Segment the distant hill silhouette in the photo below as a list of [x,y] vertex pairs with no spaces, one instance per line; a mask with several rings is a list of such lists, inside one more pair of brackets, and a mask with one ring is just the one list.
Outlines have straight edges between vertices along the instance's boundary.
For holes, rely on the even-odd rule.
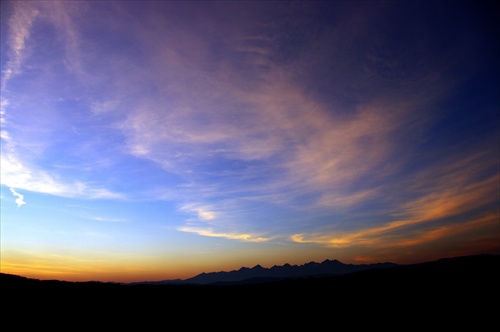
[[303,265],[295,265],[285,264],[281,266],[276,265],[270,268],[265,268],[258,264],[252,268],[242,267],[240,269],[227,272],[225,271],[205,273],[198,274],[194,277],[183,280],[167,280],[152,282],[141,282],[139,283],[160,284],[199,284],[203,285],[212,284],[217,285],[244,283],[257,283],[275,281],[282,279],[289,278],[320,277],[331,276],[361,271],[369,269],[394,267],[399,265],[398,264],[386,262],[385,263],[363,264],[345,264],[337,260],[326,260],[321,263],[314,262],[310,262]]

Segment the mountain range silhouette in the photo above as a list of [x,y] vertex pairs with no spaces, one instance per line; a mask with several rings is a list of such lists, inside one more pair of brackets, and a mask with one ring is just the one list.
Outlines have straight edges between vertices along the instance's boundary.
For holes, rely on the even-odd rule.
[[295,265],[285,264],[280,266],[276,265],[270,268],[265,268],[260,265],[257,265],[251,268],[246,267],[242,267],[238,270],[201,273],[191,278],[181,280],[181,279],[144,282],[138,282],[144,284],[196,284],[205,285],[210,284],[215,285],[232,284],[255,283],[274,281],[289,278],[320,277],[340,275],[355,272],[371,269],[395,267],[399,264],[389,262],[368,264],[345,264],[335,259],[330,261],[328,259],[320,263],[311,262],[301,265]]

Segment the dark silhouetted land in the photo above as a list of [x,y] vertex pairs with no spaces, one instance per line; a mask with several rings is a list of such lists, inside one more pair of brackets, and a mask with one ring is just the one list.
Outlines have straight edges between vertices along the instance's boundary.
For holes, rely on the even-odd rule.
[[[443,259],[426,263],[369,269],[335,276],[294,278],[288,278],[272,281],[217,285],[128,284],[91,282],[77,282],[37,280],[8,274],[0,274],[0,288],[2,303],[20,310],[35,309],[54,309],[53,313],[71,311],[80,312],[86,308],[88,314],[92,312],[102,315],[104,310],[134,312],[149,312],[157,320],[159,311],[171,316],[174,312],[191,313],[218,312],[223,316],[231,312],[232,317],[267,316],[288,320],[309,318],[327,321],[349,319],[352,326],[369,324],[366,317],[379,317],[386,324],[401,324],[395,321],[402,319],[414,319],[414,323],[407,321],[403,324],[421,324],[433,319],[435,323],[444,328],[460,326],[472,328],[476,331],[484,331],[486,326],[498,325],[499,305],[500,255],[478,255]],[[128,319],[125,315],[116,319]],[[382,323],[373,321],[374,326]],[[311,327],[317,323],[310,321]],[[175,315],[171,319],[180,319]],[[302,321],[296,324],[306,324]]]

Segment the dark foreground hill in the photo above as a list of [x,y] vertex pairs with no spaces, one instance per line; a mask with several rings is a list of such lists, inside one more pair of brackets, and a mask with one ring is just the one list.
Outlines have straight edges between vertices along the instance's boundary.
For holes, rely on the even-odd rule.
[[189,325],[209,313],[213,319],[222,320],[239,318],[249,320],[246,324],[253,324],[265,316],[289,322],[295,319],[297,327],[307,325],[311,328],[321,321],[325,324],[347,324],[351,327],[371,325],[393,330],[401,324],[404,331],[410,324],[414,328],[432,320],[434,329],[460,327],[482,331],[492,324],[498,325],[499,305],[500,255],[480,255],[442,259],[426,263],[371,269],[336,276],[297,278],[257,283],[220,285],[173,285],[129,284],[90,282],[44,281],[0,273],[0,293],[4,308],[25,311],[29,309],[49,310],[55,315],[70,311],[87,315],[99,314],[124,320],[146,312],[150,318],[179,319],[180,315],[189,315],[185,323]]

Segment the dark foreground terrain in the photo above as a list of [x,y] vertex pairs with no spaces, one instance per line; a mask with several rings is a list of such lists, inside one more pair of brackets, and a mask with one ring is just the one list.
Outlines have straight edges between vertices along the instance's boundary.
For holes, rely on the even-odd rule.
[[330,330],[329,326],[351,326],[350,330],[359,330],[362,325],[394,330],[407,330],[408,326],[428,326],[431,330],[442,329],[448,330],[458,327],[482,331],[499,328],[500,308],[499,303],[500,255],[479,255],[443,259],[431,262],[380,269],[373,269],[332,277],[286,279],[278,281],[233,285],[171,285],[123,284],[91,282],[44,281],[0,273],[0,293],[4,317],[9,317],[9,310],[14,314],[33,312],[47,312],[55,319],[68,314],[77,315],[85,323],[85,317],[102,316],[123,323],[130,319],[145,318],[144,323],[159,319],[168,325],[169,320],[182,320],[186,326],[198,326],[204,322],[209,325],[216,323],[207,319],[229,324],[228,320],[240,319],[246,330],[264,323],[261,319],[270,318],[292,327],[314,331],[321,325]]

